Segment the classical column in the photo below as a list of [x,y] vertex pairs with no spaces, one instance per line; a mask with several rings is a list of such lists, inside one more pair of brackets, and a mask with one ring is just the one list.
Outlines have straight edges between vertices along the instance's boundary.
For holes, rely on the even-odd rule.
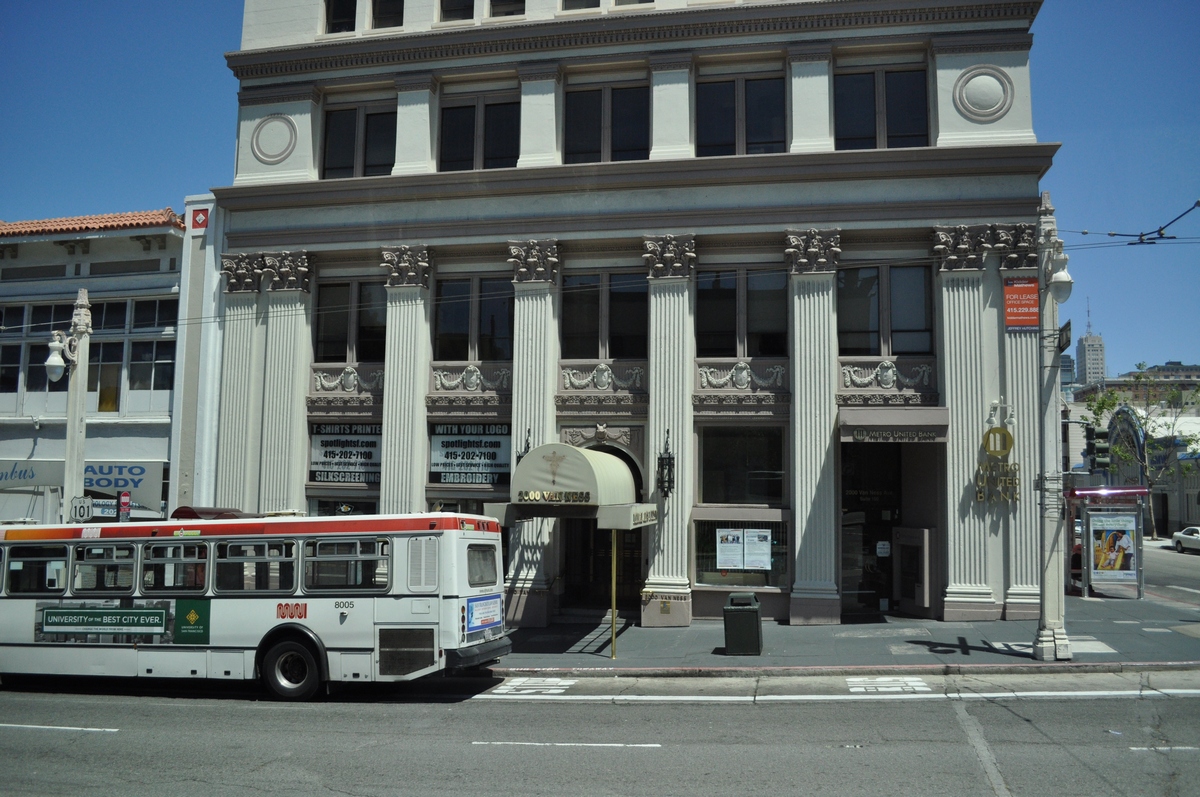
[[437,172],[434,136],[438,128],[436,117],[438,111],[436,82],[430,73],[398,76],[394,84],[397,95],[397,124],[393,175]]
[[838,352],[836,299],[836,271],[841,249],[838,231],[807,230],[787,233],[784,252],[789,265],[791,392],[792,490],[795,561],[789,620],[791,624],[835,624],[840,622],[841,606],[837,585],[840,506],[837,484],[837,401]]
[[305,488],[309,449],[305,398],[311,370],[311,332],[308,321],[309,275],[306,251],[285,252],[262,255],[262,286],[264,297],[265,354],[263,358],[262,431],[259,449],[259,510],[264,512],[283,511],[307,512]]
[[429,285],[430,257],[425,247],[383,248],[381,267],[387,270],[387,315],[383,402],[383,433],[381,452],[380,513],[394,514],[426,511],[425,490],[428,475],[428,436],[425,400],[428,386],[431,354]]
[[692,398],[695,379],[695,345],[693,324],[695,247],[693,235],[645,236],[643,257],[649,267],[649,401],[647,427],[647,472],[655,473],[658,455],[664,451],[670,434],[670,446],[674,459],[674,490],[666,497],[653,484],[653,496],[659,507],[659,523],[645,531],[644,550],[649,561],[646,583],[641,596],[643,626],[690,626],[692,613],[688,555],[691,512],[694,502],[695,457]]
[[260,438],[263,342],[258,332],[258,309],[261,263],[256,254],[227,254],[221,256],[221,269],[225,287],[223,297],[223,339],[220,390],[220,410],[217,417],[217,471],[215,475],[214,503],[218,506],[253,512],[259,507],[257,442]]
[[[1008,464],[1017,466],[1015,492],[1016,500],[1007,505],[1008,535],[1004,615],[1006,619],[1035,619],[1040,611],[1039,575],[1041,554],[1041,520],[1034,479],[1040,471],[1041,457],[1040,434],[1042,353],[1039,329],[1033,328],[1004,334],[1005,376],[1004,396],[1008,404],[1007,428],[1014,438],[1013,450],[1008,458]],[[1001,278],[1038,279],[1037,230],[1033,224],[996,226],[993,230],[993,252],[999,255]]]
[[549,166],[562,164],[558,143],[557,102],[560,71],[557,63],[523,65],[519,71],[521,91],[520,152],[517,167]]
[[691,87],[690,80],[692,62],[690,53],[670,53],[650,58],[651,79],[651,141],[650,160],[691,158],[695,155],[692,139]]
[[788,57],[791,100],[791,138],[789,152],[825,152],[834,150],[834,133],[832,111],[832,81],[831,77],[832,49],[828,43],[811,45],[800,45],[789,49]]
[[982,438],[997,385],[985,359],[986,345],[983,319],[987,302],[984,293],[984,257],[990,245],[986,229],[962,227],[934,232],[934,255],[942,262],[938,277],[938,300],[942,333],[939,349],[939,372],[945,405],[950,409],[946,448],[947,523],[946,536],[948,580],[945,595],[944,620],[998,619],[1000,611],[989,581],[989,521],[985,504],[976,500],[975,476],[980,463]]
[[[531,448],[556,441],[556,394],[558,374],[559,344],[556,291],[559,263],[555,239],[509,241],[509,262],[512,266],[515,292],[512,412],[512,438],[514,446],[528,439]],[[551,591],[558,569],[557,552],[553,543],[554,519],[541,518],[520,522],[513,531],[508,578],[508,618],[514,625],[547,626],[556,599]],[[511,465],[515,470],[517,458],[514,454]]]

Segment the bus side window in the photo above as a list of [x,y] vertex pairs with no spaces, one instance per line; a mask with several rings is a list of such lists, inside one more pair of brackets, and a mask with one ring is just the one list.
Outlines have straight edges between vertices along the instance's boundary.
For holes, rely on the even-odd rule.
[[389,575],[390,545],[386,539],[371,539],[367,540],[306,541],[304,545],[304,557],[305,589],[314,591],[327,590],[359,590],[382,591],[388,589]]
[[105,592],[132,592],[134,569],[134,550],[132,545],[80,545],[75,547],[74,568],[74,576],[72,582],[72,593]]
[[8,594],[63,594],[66,589],[66,576],[68,552],[67,546],[45,545],[15,545],[10,549],[6,585]]
[[143,547],[142,592],[170,591],[175,592],[203,592],[206,586],[206,575],[207,545],[203,543],[149,543]]
[[293,593],[295,582],[295,543],[288,541],[278,541],[269,543],[218,543],[216,555],[216,589],[220,592],[244,592],[253,591]]

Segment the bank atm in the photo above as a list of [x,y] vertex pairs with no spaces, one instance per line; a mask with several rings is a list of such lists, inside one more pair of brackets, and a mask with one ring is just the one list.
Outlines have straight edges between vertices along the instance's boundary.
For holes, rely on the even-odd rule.
[[895,527],[893,531],[892,578],[893,600],[898,611],[905,614],[934,619],[939,613],[939,599],[944,588],[941,576],[943,569],[940,560],[940,552],[945,548],[940,544],[939,531],[933,528],[915,528]]

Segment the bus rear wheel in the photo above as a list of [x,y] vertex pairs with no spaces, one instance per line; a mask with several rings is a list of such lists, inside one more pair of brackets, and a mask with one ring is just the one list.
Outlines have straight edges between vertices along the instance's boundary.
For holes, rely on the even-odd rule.
[[285,641],[273,645],[267,652],[262,661],[262,678],[264,685],[274,698],[285,700],[307,700],[315,695],[319,686],[319,673],[315,659],[310,650],[302,644],[292,641]]

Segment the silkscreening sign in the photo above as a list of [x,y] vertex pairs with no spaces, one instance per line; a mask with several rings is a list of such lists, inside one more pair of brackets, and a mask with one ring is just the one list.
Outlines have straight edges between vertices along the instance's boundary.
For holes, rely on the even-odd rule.
[[356,484],[379,484],[381,476],[381,462],[380,451],[382,436],[382,425],[377,423],[310,423],[310,459],[309,482],[323,484],[351,483]]
[[509,424],[484,423],[442,423],[430,425],[430,455],[429,484],[507,486],[510,482],[511,456],[511,436]]

